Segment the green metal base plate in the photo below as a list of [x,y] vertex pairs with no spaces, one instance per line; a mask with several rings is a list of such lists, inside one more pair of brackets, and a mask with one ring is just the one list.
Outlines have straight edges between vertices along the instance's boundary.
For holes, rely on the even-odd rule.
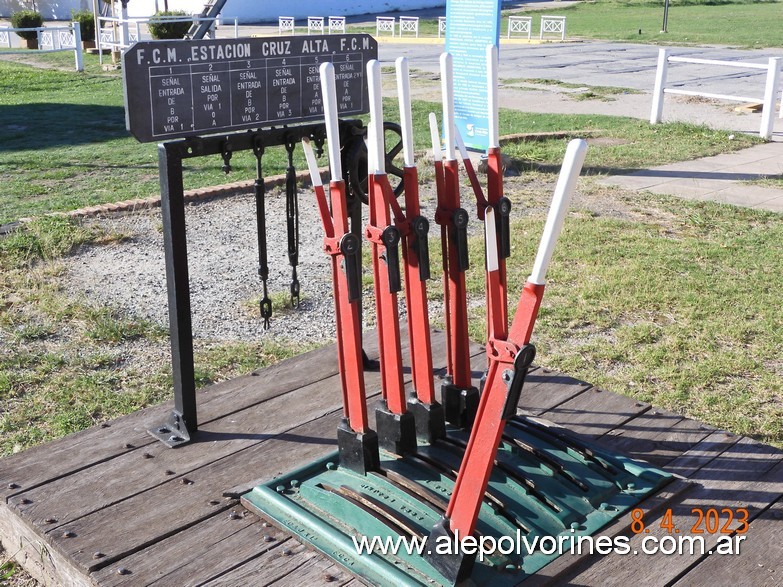
[[[246,505],[374,585],[449,585],[448,581],[417,553],[408,553],[404,548],[383,554],[377,546],[371,554],[358,554],[356,543],[364,538],[384,541],[419,539],[424,549],[446,549],[444,544],[426,544],[424,540],[445,511],[468,439],[467,432],[449,428],[448,437],[403,458],[381,451],[381,471],[362,476],[340,467],[337,453],[258,487],[243,496]],[[470,580],[477,585],[515,585],[556,558],[552,537],[563,542],[566,551],[579,536],[592,535],[672,479],[668,473],[577,440],[559,428],[546,426],[539,421],[516,417],[507,424],[477,525],[478,540],[493,538],[500,548],[477,560]],[[525,542],[539,546],[528,554]]]

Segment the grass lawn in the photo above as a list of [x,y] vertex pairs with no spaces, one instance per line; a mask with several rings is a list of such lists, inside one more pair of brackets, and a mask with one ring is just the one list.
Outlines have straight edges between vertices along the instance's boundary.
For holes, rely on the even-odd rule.
[[[53,211],[65,211],[96,204],[148,197],[159,193],[156,143],[140,144],[125,131],[121,78],[97,71],[97,58],[91,56],[87,73],[36,68],[27,65],[0,61],[0,190],[0,224]],[[753,143],[754,139],[744,136],[729,141],[727,133],[689,125],[668,124],[653,127],[636,119],[585,115],[563,116],[534,114],[505,110],[500,113],[503,133],[537,132],[558,130],[581,131],[600,131],[603,136],[617,140],[616,144],[597,146],[590,152],[587,163],[592,172],[655,165],[738,149]],[[221,171],[222,160],[219,156],[185,161],[185,189],[208,186],[255,177],[255,160],[249,151],[235,154],[232,160],[233,172],[228,177]],[[562,141],[516,144],[507,152],[524,164],[559,164],[563,151]],[[440,104],[418,102],[414,105],[415,139],[418,149],[427,150],[430,143],[427,112],[440,113]],[[284,148],[268,149],[264,159],[264,173],[270,175],[283,172],[286,164]],[[397,108],[394,99],[387,99],[386,112],[390,120],[396,120]],[[298,169],[305,169],[301,150],[297,149],[295,163]]]
[[777,21],[783,12],[783,3],[776,1],[730,1],[698,0],[672,1],[669,7],[667,33],[662,33],[663,11],[663,2],[603,0],[599,2],[584,2],[553,13],[567,17],[567,36],[572,37],[679,45],[686,44],[729,45],[746,48],[779,47],[783,38],[778,27],[764,26],[760,23]]
[[[566,31],[567,39],[582,38],[662,44],[703,44],[728,45],[747,48],[779,47],[783,39],[779,28],[774,26],[761,26],[761,23],[776,22],[780,19],[783,3],[779,0],[672,0],[669,7],[667,33],[662,33],[663,0],[602,0],[581,2],[573,6],[537,8],[535,4],[501,11],[501,38],[506,38],[508,15],[533,16],[533,38],[537,38],[540,25],[539,16],[542,10],[547,14],[567,17]],[[438,37],[437,19],[420,19],[419,37]],[[349,26],[348,31],[375,34],[375,26]]]
[[[716,204],[687,202],[671,197],[627,195],[581,180],[581,201],[569,217],[555,255],[546,294],[534,336],[541,363],[594,384],[720,427],[783,447],[783,363],[779,354],[783,337],[783,309],[777,300],[783,284],[783,253],[777,244],[783,236],[783,218],[778,214]],[[510,299],[515,301],[530,270],[543,225],[542,207],[549,202],[537,192],[516,192],[513,196],[520,206],[535,210],[513,224],[514,265],[509,271]],[[483,340],[482,308],[475,309],[471,337]],[[468,285],[471,295],[483,295],[483,276],[475,272]],[[608,196],[614,203],[614,210],[595,210],[590,201]],[[472,262],[482,268],[478,254]]]

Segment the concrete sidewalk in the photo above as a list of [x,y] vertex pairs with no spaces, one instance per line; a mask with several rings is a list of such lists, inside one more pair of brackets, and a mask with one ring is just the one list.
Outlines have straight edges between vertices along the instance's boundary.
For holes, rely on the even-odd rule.
[[634,191],[678,196],[690,200],[707,200],[783,213],[783,190],[745,183],[750,181],[783,174],[783,146],[778,142],[772,142],[740,151],[695,160],[676,163],[639,171],[628,175],[611,176],[601,181],[607,185],[615,185]]

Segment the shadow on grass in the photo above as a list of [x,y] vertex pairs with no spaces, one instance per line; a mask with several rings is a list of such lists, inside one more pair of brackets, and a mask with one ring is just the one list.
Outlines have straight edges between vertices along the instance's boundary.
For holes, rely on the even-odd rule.
[[20,105],[0,105],[0,151],[10,151],[95,143],[127,137],[124,109],[118,106],[64,104],[59,103],[33,103]]

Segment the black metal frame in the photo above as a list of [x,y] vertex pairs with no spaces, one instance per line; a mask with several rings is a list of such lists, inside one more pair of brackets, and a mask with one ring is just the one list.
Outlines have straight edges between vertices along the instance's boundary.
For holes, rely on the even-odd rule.
[[[175,406],[167,421],[150,429],[150,434],[172,448],[192,442],[198,430],[191,309],[187,249],[183,177],[183,160],[212,155],[223,156],[227,153],[289,145],[307,137],[312,140],[320,152],[326,137],[324,123],[315,123],[212,136],[180,139],[162,143],[158,146],[161,198],[172,358],[173,384]],[[339,123],[344,153],[350,153],[358,140],[363,141],[364,129],[362,122],[357,120],[346,120]],[[361,200],[354,196],[350,212],[352,233],[361,234]]]

